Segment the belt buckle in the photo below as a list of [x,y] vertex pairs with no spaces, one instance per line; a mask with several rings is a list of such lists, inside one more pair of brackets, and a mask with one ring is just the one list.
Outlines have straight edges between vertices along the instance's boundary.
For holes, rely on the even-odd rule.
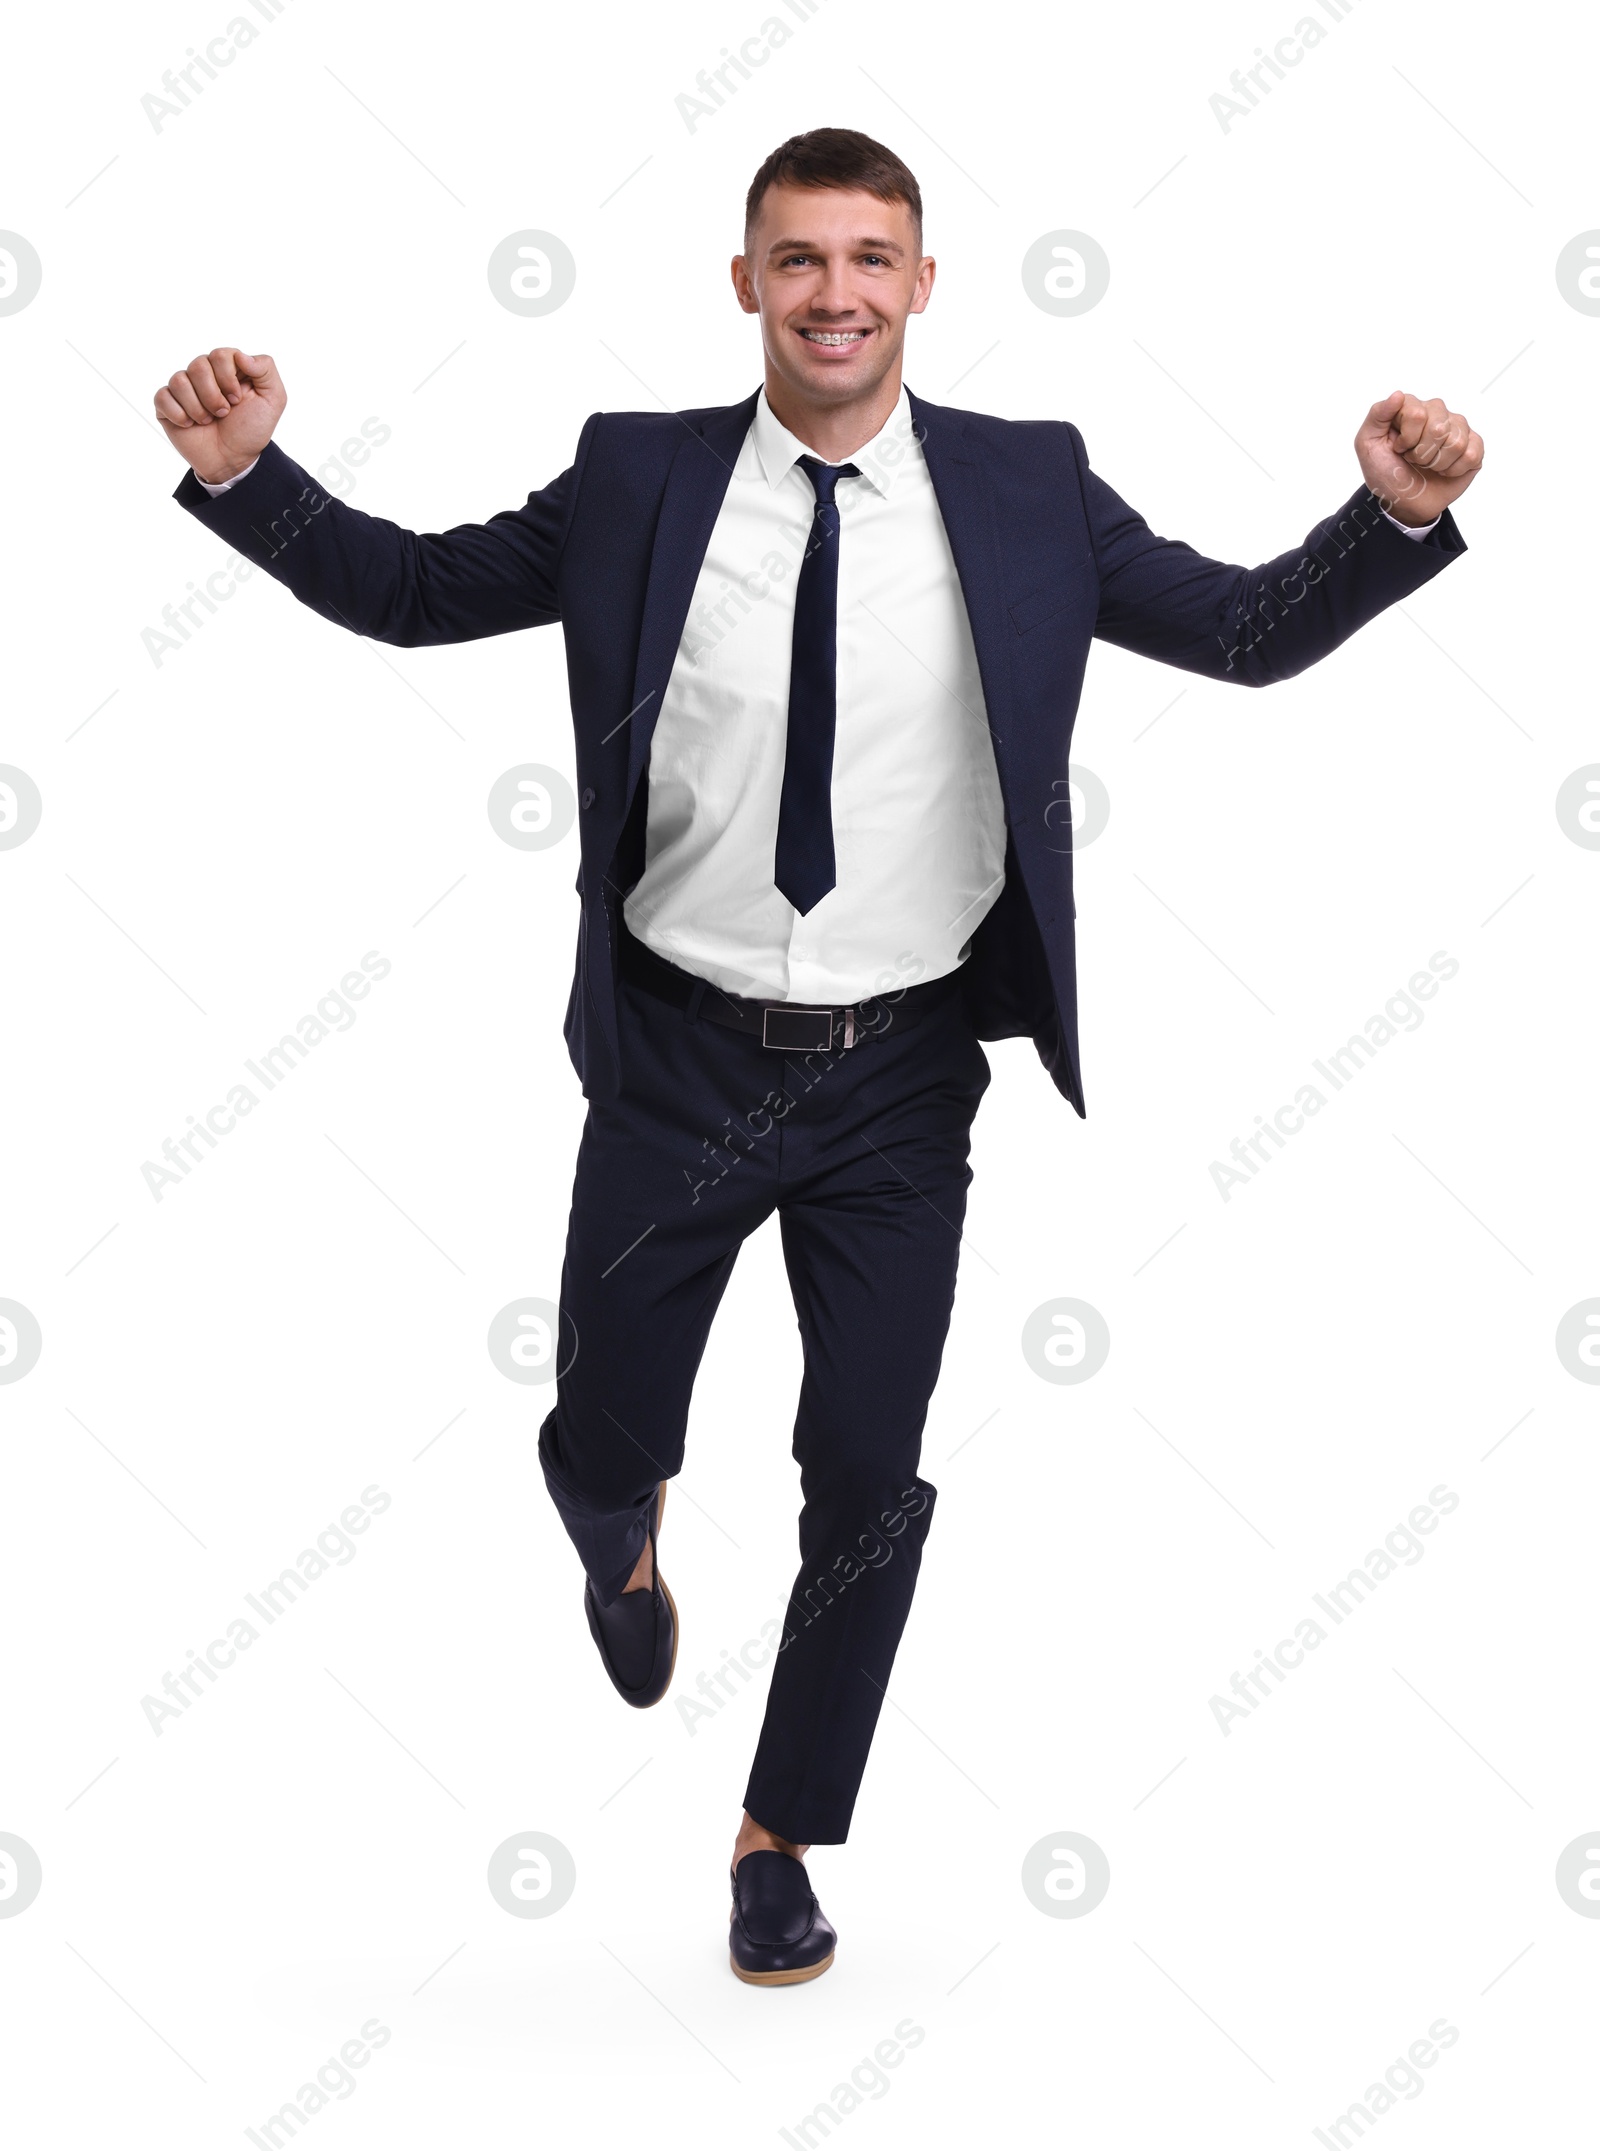
[[826,1050],[832,1047],[835,1009],[831,1008],[794,1007],[786,1004],[765,1004],[763,1008],[762,1043],[764,1047],[786,1051]]

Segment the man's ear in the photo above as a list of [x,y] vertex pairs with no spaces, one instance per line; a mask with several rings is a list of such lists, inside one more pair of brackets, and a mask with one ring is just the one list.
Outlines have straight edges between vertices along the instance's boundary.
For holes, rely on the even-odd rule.
[[759,313],[759,301],[748,273],[747,256],[737,255],[730,261],[730,273],[738,302],[745,313],[754,314]]

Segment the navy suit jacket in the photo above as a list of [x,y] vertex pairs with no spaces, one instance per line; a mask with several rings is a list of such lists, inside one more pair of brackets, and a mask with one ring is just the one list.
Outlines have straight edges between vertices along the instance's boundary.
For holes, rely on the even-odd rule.
[[[1077,1039],[1072,865],[1067,784],[1071,737],[1090,641],[1096,636],[1188,671],[1257,688],[1296,675],[1466,550],[1450,514],[1421,542],[1396,531],[1363,486],[1294,549],[1252,569],[1217,562],[1159,535],[1090,469],[1079,431],[1063,421],[1008,421],[910,398],[909,403],[951,546],[972,631],[1006,815],[1005,887],[975,935],[962,986],[979,1037],[1030,1036],[1059,1091],[1083,1114]],[[516,509],[438,534],[416,534],[332,497],[273,442],[247,477],[215,499],[187,472],[174,498],[324,618],[402,648],[463,641],[556,622],[564,628],[579,792],[581,928],[564,1034],[587,1096],[614,1095],[620,1077],[616,998],[621,899],[643,868],[649,748],[702,561],[757,398],[676,414],[596,413],[584,425],[572,466]]]

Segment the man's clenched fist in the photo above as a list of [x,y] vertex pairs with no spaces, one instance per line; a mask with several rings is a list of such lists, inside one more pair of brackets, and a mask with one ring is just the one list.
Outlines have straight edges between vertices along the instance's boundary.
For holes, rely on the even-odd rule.
[[215,484],[235,477],[253,461],[267,445],[286,403],[286,393],[270,355],[252,356],[228,345],[196,358],[154,395],[154,409],[164,432],[202,480]]
[[1412,524],[1430,524],[1463,493],[1483,464],[1483,442],[1462,415],[1450,412],[1441,399],[1423,400],[1398,390],[1371,408],[1354,441],[1364,480],[1381,505],[1398,520]]

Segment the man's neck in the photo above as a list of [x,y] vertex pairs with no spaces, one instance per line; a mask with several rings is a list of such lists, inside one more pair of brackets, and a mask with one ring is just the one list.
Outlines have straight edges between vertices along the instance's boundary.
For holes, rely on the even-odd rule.
[[770,366],[766,369],[765,390],[767,402],[780,423],[822,461],[832,464],[844,462],[878,434],[891,418],[901,394],[901,370],[898,363],[867,396],[841,404],[822,404],[797,395],[790,385],[776,376]]

